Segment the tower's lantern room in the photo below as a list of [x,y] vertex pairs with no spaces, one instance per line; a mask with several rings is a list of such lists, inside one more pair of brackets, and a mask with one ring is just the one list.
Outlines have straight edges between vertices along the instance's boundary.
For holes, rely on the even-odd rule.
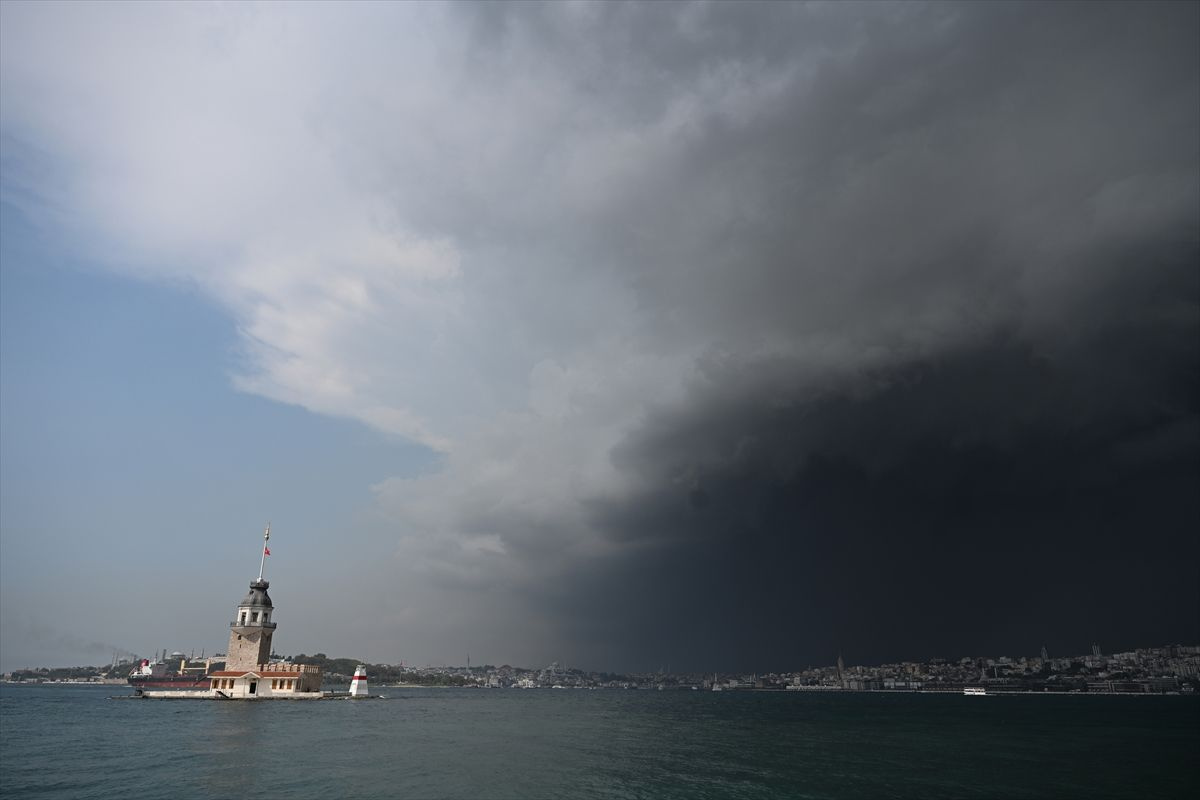
[[[273,610],[273,604],[268,594],[269,582],[260,578],[250,583],[250,590],[244,599],[239,603],[236,621],[230,625],[236,627],[241,626],[264,625],[270,623],[270,615]],[[270,627],[275,627],[272,623]]]

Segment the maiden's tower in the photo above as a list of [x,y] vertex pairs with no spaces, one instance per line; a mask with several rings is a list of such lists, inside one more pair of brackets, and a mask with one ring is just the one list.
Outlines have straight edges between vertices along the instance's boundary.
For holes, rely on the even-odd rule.
[[274,607],[268,592],[270,583],[263,578],[266,557],[269,553],[270,528],[269,524],[264,534],[264,543],[258,578],[249,583],[249,592],[238,605],[234,620],[230,624],[230,632],[225,670],[210,673],[210,690],[214,695],[241,699],[296,696],[303,693],[320,693],[322,674],[320,667],[271,661],[272,639],[277,625],[272,619]]

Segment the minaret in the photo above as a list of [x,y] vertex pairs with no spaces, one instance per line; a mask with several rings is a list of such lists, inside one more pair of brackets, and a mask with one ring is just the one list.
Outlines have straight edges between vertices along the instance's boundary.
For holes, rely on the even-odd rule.
[[270,620],[273,609],[273,604],[267,592],[270,583],[262,578],[265,558],[269,553],[266,543],[269,539],[270,529],[269,523],[264,535],[264,544],[259,576],[249,584],[250,592],[240,601],[234,621],[230,623],[231,631],[227,653],[226,670],[251,671],[269,662],[272,649],[272,637],[277,624]]

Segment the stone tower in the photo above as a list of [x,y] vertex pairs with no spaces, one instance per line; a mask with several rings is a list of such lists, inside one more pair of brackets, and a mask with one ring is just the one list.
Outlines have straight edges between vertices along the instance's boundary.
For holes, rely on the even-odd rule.
[[273,610],[273,604],[267,592],[269,582],[260,578],[251,582],[249,593],[239,604],[235,620],[229,624],[231,629],[227,655],[226,670],[252,670],[269,662],[272,649],[272,639],[276,624],[270,620]]
[[243,699],[256,699],[278,697],[321,697],[322,669],[314,665],[293,664],[286,662],[271,663],[272,641],[276,626],[271,618],[275,609],[268,593],[269,583],[263,576],[266,557],[271,554],[267,544],[270,537],[269,523],[264,536],[259,576],[249,584],[249,593],[239,603],[234,621],[230,623],[230,635],[225,669],[208,673],[210,696]]

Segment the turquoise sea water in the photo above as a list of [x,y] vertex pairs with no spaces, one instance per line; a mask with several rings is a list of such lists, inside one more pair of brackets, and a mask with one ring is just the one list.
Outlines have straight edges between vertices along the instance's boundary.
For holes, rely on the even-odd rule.
[[0,798],[135,798],[139,800],[236,797],[311,798],[640,798],[711,797],[762,798],[1011,797],[1016,798],[1199,797],[1200,786],[1200,698],[1024,696],[969,698],[960,695],[752,693],[552,690],[426,690],[377,688],[390,699],[380,701],[284,702],[117,701],[106,699],[123,687],[0,687]]

